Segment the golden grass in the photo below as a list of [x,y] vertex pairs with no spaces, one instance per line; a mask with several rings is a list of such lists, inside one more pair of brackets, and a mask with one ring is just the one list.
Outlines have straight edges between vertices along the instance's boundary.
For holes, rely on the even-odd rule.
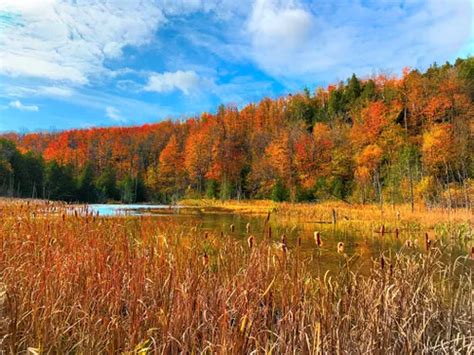
[[[98,218],[90,215],[68,214],[62,204],[2,201],[0,205],[0,282],[6,286],[2,312],[8,326],[0,335],[2,350],[8,353],[31,351],[53,353],[79,353],[83,354],[130,352],[183,353],[247,353],[254,351],[265,353],[398,353],[469,352],[473,350],[471,299],[472,279],[472,261],[465,256],[445,265],[440,258],[442,251],[435,246],[426,254],[404,247],[399,253],[375,258],[369,276],[363,277],[353,272],[350,259],[343,255],[338,256],[340,265],[339,271],[318,275],[313,272],[318,256],[303,257],[297,243],[286,248],[286,239],[281,243],[285,248],[274,248],[274,240],[253,237],[247,244],[232,238],[204,232],[171,222],[164,223],[152,218]],[[285,204],[277,205],[277,215],[312,214],[306,209],[294,211]],[[349,216],[355,219],[358,210],[352,210]],[[323,211],[316,207],[317,215]]]
[[192,200],[189,199],[180,201],[180,205],[187,206],[194,206],[226,209],[245,214],[265,214],[270,211],[280,218],[288,218],[326,221],[332,223],[332,210],[335,209],[337,216],[337,222],[341,222],[346,220],[355,221],[367,221],[394,222],[398,220],[416,222],[422,224],[427,227],[432,227],[441,221],[445,222],[449,221],[454,222],[474,222],[473,211],[466,209],[428,208],[422,204],[416,205],[413,213],[409,204],[395,205],[384,205],[383,209],[379,205],[369,204],[351,204],[340,202],[302,203],[275,202],[268,200],[229,200],[225,201],[205,199],[201,200]]

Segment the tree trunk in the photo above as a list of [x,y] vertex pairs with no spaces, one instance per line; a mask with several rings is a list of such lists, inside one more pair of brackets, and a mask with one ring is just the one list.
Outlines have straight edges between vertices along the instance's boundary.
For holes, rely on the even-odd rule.
[[462,165],[463,175],[462,179],[464,192],[466,203],[466,207],[469,211],[471,208],[470,194],[468,192],[468,187],[466,183],[466,179],[468,179],[468,175],[466,171],[465,165],[463,159],[462,161]]
[[[411,212],[414,212],[414,195],[413,176],[411,166],[411,151],[410,153],[407,162],[408,175],[409,179],[410,189],[410,198]],[[408,136],[407,117],[407,110],[405,106],[404,108],[404,120],[405,132],[406,134],[405,139],[408,140]]]
[[379,172],[377,170],[376,175],[376,179],[377,187],[379,198],[379,203],[381,208],[383,208],[383,198],[381,185]]
[[445,161],[445,167],[447,182],[447,188],[448,192],[449,202],[448,206],[451,211],[452,208],[452,197],[450,187],[450,183],[449,174],[448,165]]

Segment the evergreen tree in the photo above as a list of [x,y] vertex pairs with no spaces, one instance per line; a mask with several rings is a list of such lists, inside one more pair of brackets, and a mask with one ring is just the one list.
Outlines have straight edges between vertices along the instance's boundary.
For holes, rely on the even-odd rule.
[[110,167],[107,167],[101,175],[97,178],[96,183],[96,187],[98,198],[99,200],[104,201],[109,200],[107,199],[117,200],[119,199],[119,195],[117,187],[116,175],[114,170]]
[[31,152],[25,153],[25,162],[28,167],[28,182],[25,184],[26,188],[25,192],[25,196],[35,198],[41,196],[44,184],[44,162],[41,156],[39,156]]
[[344,93],[345,98],[345,102],[349,104],[350,105],[354,103],[356,99],[360,97],[361,93],[361,86],[360,82],[354,73],[352,76],[349,80]]
[[217,197],[218,183],[214,180],[208,180],[206,184],[206,197],[211,199],[215,199]]
[[364,100],[372,100],[376,98],[376,87],[375,82],[371,79],[369,79],[363,86],[363,88],[361,94],[361,98]]
[[278,179],[275,184],[272,190],[271,194],[271,198],[272,200],[277,202],[286,201],[289,199],[289,195],[288,191],[280,179]]
[[332,119],[343,114],[345,109],[344,95],[343,90],[344,90],[342,86],[338,88],[333,90],[332,90],[330,94],[329,95],[328,108],[328,112]]
[[134,203],[147,200],[146,199],[145,186],[142,177],[133,177],[129,175],[123,179],[119,184],[121,197],[122,202],[129,203]]
[[224,181],[220,187],[220,199],[223,200],[227,200],[231,198],[232,196],[233,188],[231,183],[225,180]]
[[73,174],[71,167],[67,166],[60,166],[56,161],[52,161],[46,165],[45,184],[45,198],[54,200],[73,201],[77,199],[76,190],[74,181]]
[[80,201],[83,202],[92,203],[97,201],[97,194],[96,189],[94,183],[94,174],[92,166],[89,162],[83,169],[81,173],[78,178],[77,185],[77,195]]

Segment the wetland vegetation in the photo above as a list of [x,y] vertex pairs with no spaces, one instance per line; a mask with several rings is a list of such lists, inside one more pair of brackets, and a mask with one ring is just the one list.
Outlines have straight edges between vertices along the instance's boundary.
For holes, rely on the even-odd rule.
[[[378,206],[349,206],[341,204],[299,205],[261,201],[249,202],[183,201],[189,209],[157,214],[102,216],[84,206],[73,206],[55,202],[5,200],[0,202],[0,276],[2,285],[1,316],[1,346],[8,352],[60,353],[175,352],[246,353],[254,351],[272,353],[431,353],[472,351],[472,261],[469,253],[473,242],[470,211],[443,209],[413,213],[409,206],[381,211]],[[337,219],[333,225],[333,208]],[[314,233],[319,232],[320,244]]]

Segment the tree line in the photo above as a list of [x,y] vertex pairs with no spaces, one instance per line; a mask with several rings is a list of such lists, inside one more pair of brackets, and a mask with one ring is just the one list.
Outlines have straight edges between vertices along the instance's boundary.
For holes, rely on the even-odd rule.
[[180,121],[168,121],[136,127],[124,127],[77,129],[57,133],[5,134],[0,144],[0,191],[3,195],[89,202],[114,200],[126,202],[149,201],[169,202],[183,197],[234,198],[271,198],[278,201],[316,201],[336,199],[352,202],[402,203],[470,207],[473,193],[474,67],[474,56],[439,66],[434,64],[425,72],[405,69],[400,77],[383,74],[362,79],[354,75],[345,82],[274,99],[267,98],[239,109],[232,105],[220,106],[216,113],[206,113]]
[[0,142],[0,195],[10,197],[33,198],[59,200],[71,202],[75,201],[92,203],[110,200],[121,201],[129,203],[146,199],[144,186],[142,181],[130,177],[117,181],[114,169],[106,169],[96,176],[92,164],[88,164],[78,172],[71,164],[59,164],[56,160],[45,161],[42,155],[29,151],[23,154],[12,141],[2,138]]

